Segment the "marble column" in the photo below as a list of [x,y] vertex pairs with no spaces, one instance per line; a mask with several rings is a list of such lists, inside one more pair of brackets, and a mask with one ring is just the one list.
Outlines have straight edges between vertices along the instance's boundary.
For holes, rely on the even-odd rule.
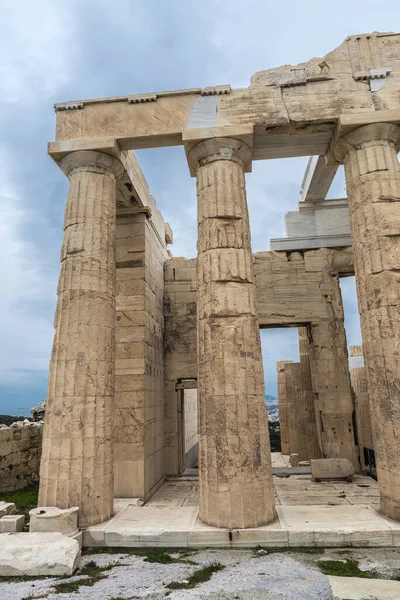
[[308,460],[321,458],[322,454],[317,425],[317,412],[316,397],[313,389],[310,364],[310,339],[307,327],[298,327],[300,366],[299,373],[300,377],[301,403],[298,411],[299,419],[299,437],[301,450],[298,450],[300,460]]
[[299,460],[306,460],[301,449],[299,413],[301,412],[302,396],[301,389],[300,362],[292,362],[285,365],[284,375],[285,379],[285,386],[286,402],[288,414],[288,433],[290,454],[299,454]]
[[108,519],[113,515],[113,411],[115,356],[115,280],[116,178],[123,170],[121,164],[111,156],[95,151],[78,151],[66,155],[59,165],[70,180],[65,212],[63,245],[61,251],[61,271],[58,286],[58,299],[55,317],[55,336],[51,358],[40,474],[39,506],[79,507],[79,526],[83,528]]
[[400,127],[390,123],[379,123],[359,127],[342,136],[334,145],[333,154],[338,161],[344,163],[354,256],[356,282],[362,332],[364,356],[367,373],[375,454],[381,499],[381,510],[386,516],[400,520],[400,338],[400,298],[399,294],[400,270],[400,167],[397,155],[400,145]]
[[288,363],[292,363],[293,361],[288,360],[286,361],[278,361],[276,365],[277,369],[277,377],[278,399],[280,429],[281,449],[281,453],[284,455],[290,455],[290,442],[289,419],[289,411],[286,392],[285,375],[285,368]]
[[187,154],[197,173],[198,220],[198,254],[197,269],[198,291],[198,367],[200,519],[209,524],[230,529],[257,527],[274,520],[275,512],[267,415],[259,329],[255,304],[255,291],[248,212],[246,199],[244,167],[251,159],[251,150],[244,142],[230,138],[215,138],[198,142]]

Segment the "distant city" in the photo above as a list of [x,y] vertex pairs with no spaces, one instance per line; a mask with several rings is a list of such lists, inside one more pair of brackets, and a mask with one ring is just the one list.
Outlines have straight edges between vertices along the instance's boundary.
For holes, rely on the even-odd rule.
[[265,397],[268,411],[268,419],[270,422],[274,422],[279,421],[279,408],[278,399],[272,395],[266,394],[265,393]]

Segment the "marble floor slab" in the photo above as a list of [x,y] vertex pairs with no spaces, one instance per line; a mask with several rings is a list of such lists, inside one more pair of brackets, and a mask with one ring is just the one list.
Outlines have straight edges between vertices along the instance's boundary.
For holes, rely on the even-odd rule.
[[137,499],[115,499],[115,515],[107,522],[88,528],[84,533],[83,540],[84,546],[153,547],[191,547],[195,548],[210,547],[299,547],[400,546],[400,524],[379,515],[379,491],[376,481],[371,478],[358,475],[350,482],[326,481],[319,483],[312,481],[310,474],[293,474],[289,477],[274,477],[277,518],[274,523],[256,529],[236,530],[219,529],[201,522],[198,516],[198,481],[194,478],[180,480],[176,478],[167,479],[145,506],[137,506]]

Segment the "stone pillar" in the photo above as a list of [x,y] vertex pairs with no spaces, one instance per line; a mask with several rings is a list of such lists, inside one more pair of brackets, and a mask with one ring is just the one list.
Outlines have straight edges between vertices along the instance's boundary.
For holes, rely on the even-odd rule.
[[289,420],[289,411],[286,394],[285,373],[285,366],[294,361],[277,361],[277,377],[278,399],[280,430],[281,446],[281,453],[285,455],[290,455],[290,443]]
[[373,446],[371,420],[366,369],[364,363],[362,346],[350,346],[349,349],[351,381],[355,396],[355,405],[356,423],[358,444],[360,448],[360,461],[364,471],[366,467],[364,457],[364,448],[373,450]]
[[355,441],[353,422],[354,405],[348,363],[347,343],[344,322],[344,316],[338,276],[334,273],[326,273],[325,280],[321,284],[321,289],[326,297],[327,307],[329,318],[320,320],[311,324],[310,353],[313,388],[316,395],[316,412],[318,432],[321,440],[323,456],[327,458],[346,458],[352,462],[356,471],[359,471],[359,459]]
[[55,317],[55,336],[51,358],[40,474],[39,506],[55,506],[59,508],[79,507],[79,526],[83,528],[110,519],[113,509],[113,412],[115,353],[115,275],[116,177],[123,169],[119,162],[109,155],[94,151],[78,151],[63,157],[60,166],[70,180],[64,220],[64,238],[61,253],[61,270],[58,287],[58,299]]
[[400,427],[399,411],[400,401],[400,374],[399,343],[400,337],[399,296],[400,246],[400,167],[397,155],[400,145],[400,127],[390,123],[377,123],[363,126],[344,134],[334,146],[333,153],[337,160],[344,163],[354,255],[356,281],[362,332],[364,354],[367,372],[378,480],[381,496],[381,511],[389,517],[400,520],[400,447],[399,443]]
[[255,292],[248,212],[246,199],[244,167],[251,159],[251,149],[242,141],[230,138],[214,138],[196,143],[188,152],[188,159],[197,175],[198,219],[198,255],[197,270],[198,292],[198,349],[199,377],[198,381],[200,518],[208,524],[229,529],[255,527],[268,523],[275,518],[275,513],[269,438],[259,328],[255,305]]
[[[317,428],[316,397],[313,389],[310,364],[310,343],[308,329],[307,327],[298,327],[299,343],[300,365],[300,382],[301,400],[300,405],[297,411],[299,418],[299,437],[301,449],[297,451],[301,460],[309,460],[323,457]],[[303,454],[306,458],[302,458]]]
[[[301,392],[300,363],[296,362],[286,363],[284,371],[286,402],[288,417],[288,428],[289,446],[290,454],[299,454],[299,460],[305,460],[304,453],[301,452],[301,442],[299,438],[300,431],[299,422],[299,414],[301,410]],[[304,454],[303,455],[300,459],[300,454]]]

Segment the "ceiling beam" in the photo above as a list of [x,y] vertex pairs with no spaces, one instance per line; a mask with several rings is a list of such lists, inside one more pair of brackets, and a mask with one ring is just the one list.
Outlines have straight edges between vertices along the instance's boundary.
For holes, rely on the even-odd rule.
[[300,193],[303,201],[312,201],[325,199],[338,169],[339,165],[326,166],[325,156],[311,156],[308,162],[302,183]]

